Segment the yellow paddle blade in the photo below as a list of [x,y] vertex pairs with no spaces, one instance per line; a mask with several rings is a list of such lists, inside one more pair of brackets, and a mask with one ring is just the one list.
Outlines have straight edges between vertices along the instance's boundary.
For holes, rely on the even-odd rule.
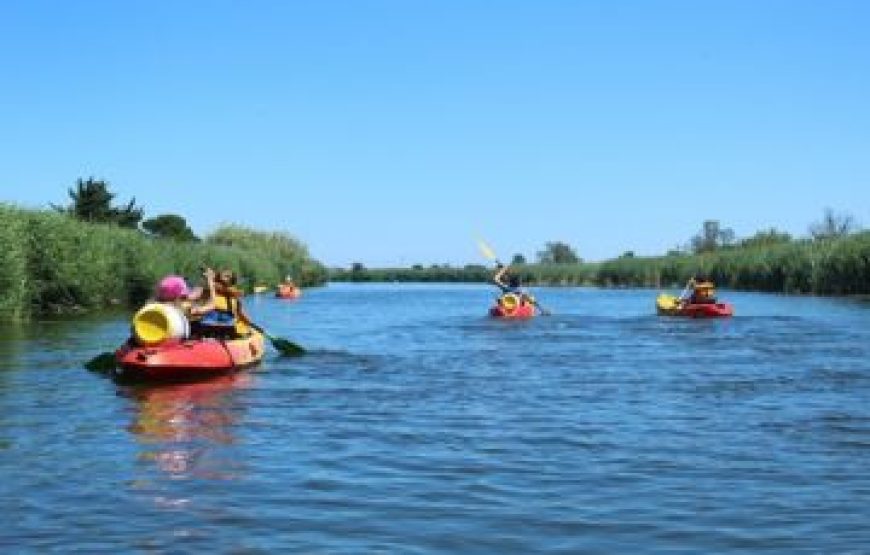
[[481,239],[477,239],[477,243],[480,251],[483,256],[488,259],[493,261],[497,259],[497,256],[491,247],[487,244]]

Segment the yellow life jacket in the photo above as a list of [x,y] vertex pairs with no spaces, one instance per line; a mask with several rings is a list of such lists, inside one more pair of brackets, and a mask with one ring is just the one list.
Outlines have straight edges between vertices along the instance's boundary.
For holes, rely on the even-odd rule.
[[240,315],[239,304],[239,300],[233,294],[228,295],[224,293],[216,293],[214,300],[215,310],[232,314],[234,318],[234,325],[236,333],[241,336],[245,336],[250,334],[250,328],[242,319]]

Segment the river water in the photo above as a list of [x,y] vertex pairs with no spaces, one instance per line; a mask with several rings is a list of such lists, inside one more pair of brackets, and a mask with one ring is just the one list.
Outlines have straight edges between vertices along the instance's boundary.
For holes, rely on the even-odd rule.
[[249,297],[248,310],[275,335],[290,337],[313,351],[302,358],[269,357],[253,371],[206,383],[158,387],[124,386],[82,368],[82,362],[125,339],[129,313],[0,328],[0,511],[6,517],[0,532],[2,552],[81,552],[382,553],[707,553],[748,552],[870,553],[870,305],[858,301],[720,292],[737,307],[734,319],[701,321],[656,317],[652,290],[540,289],[537,296],[555,315],[517,324],[485,318],[493,293],[482,285],[335,285],[307,292],[299,302]]

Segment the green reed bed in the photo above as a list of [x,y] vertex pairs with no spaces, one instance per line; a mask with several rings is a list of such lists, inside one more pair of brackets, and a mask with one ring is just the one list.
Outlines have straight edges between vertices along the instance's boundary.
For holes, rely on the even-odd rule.
[[202,243],[183,243],[150,237],[140,232],[111,226],[85,223],[58,213],[23,209],[0,203],[0,320],[24,319],[39,313],[99,307],[114,304],[136,304],[150,295],[156,282],[164,275],[175,274],[196,278],[202,265],[234,269],[249,283],[275,284],[291,272],[303,286],[325,282],[326,270],[318,263],[310,259],[303,245],[291,256],[277,257],[269,250],[248,245],[234,246],[207,241]]
[[737,289],[773,292],[845,295],[870,293],[870,231],[841,238],[819,241],[806,240],[764,247],[724,249],[717,252],[700,255],[616,259],[601,264],[596,281],[600,285],[650,286],[654,287],[681,286],[693,274],[700,271],[709,275],[721,286]]
[[[598,263],[560,264],[532,264],[513,266],[526,285],[594,285],[606,287],[640,287],[681,288],[693,274],[700,272],[710,275],[721,287],[771,292],[835,295],[870,294],[870,231],[839,238],[817,241],[805,240],[767,246],[730,248],[699,255],[677,255],[658,257],[625,257]],[[478,266],[467,266],[462,268],[438,267],[424,268],[335,270],[330,278],[337,281],[421,281],[487,282],[492,279],[493,270]]]

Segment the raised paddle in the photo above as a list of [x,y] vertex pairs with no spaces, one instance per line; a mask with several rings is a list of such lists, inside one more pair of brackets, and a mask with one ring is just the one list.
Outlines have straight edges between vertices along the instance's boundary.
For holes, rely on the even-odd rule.
[[272,346],[282,354],[289,356],[298,356],[306,353],[306,350],[302,347],[286,339],[273,336],[261,327],[249,321],[248,325],[261,333],[270,340]]
[[[478,238],[477,241],[478,247],[482,255],[489,260],[494,262],[498,265],[501,265],[495,252],[486,242]],[[548,316],[552,314],[550,311],[540,305],[535,299],[527,295],[525,297],[532,302],[533,305],[540,311],[542,315]]]

